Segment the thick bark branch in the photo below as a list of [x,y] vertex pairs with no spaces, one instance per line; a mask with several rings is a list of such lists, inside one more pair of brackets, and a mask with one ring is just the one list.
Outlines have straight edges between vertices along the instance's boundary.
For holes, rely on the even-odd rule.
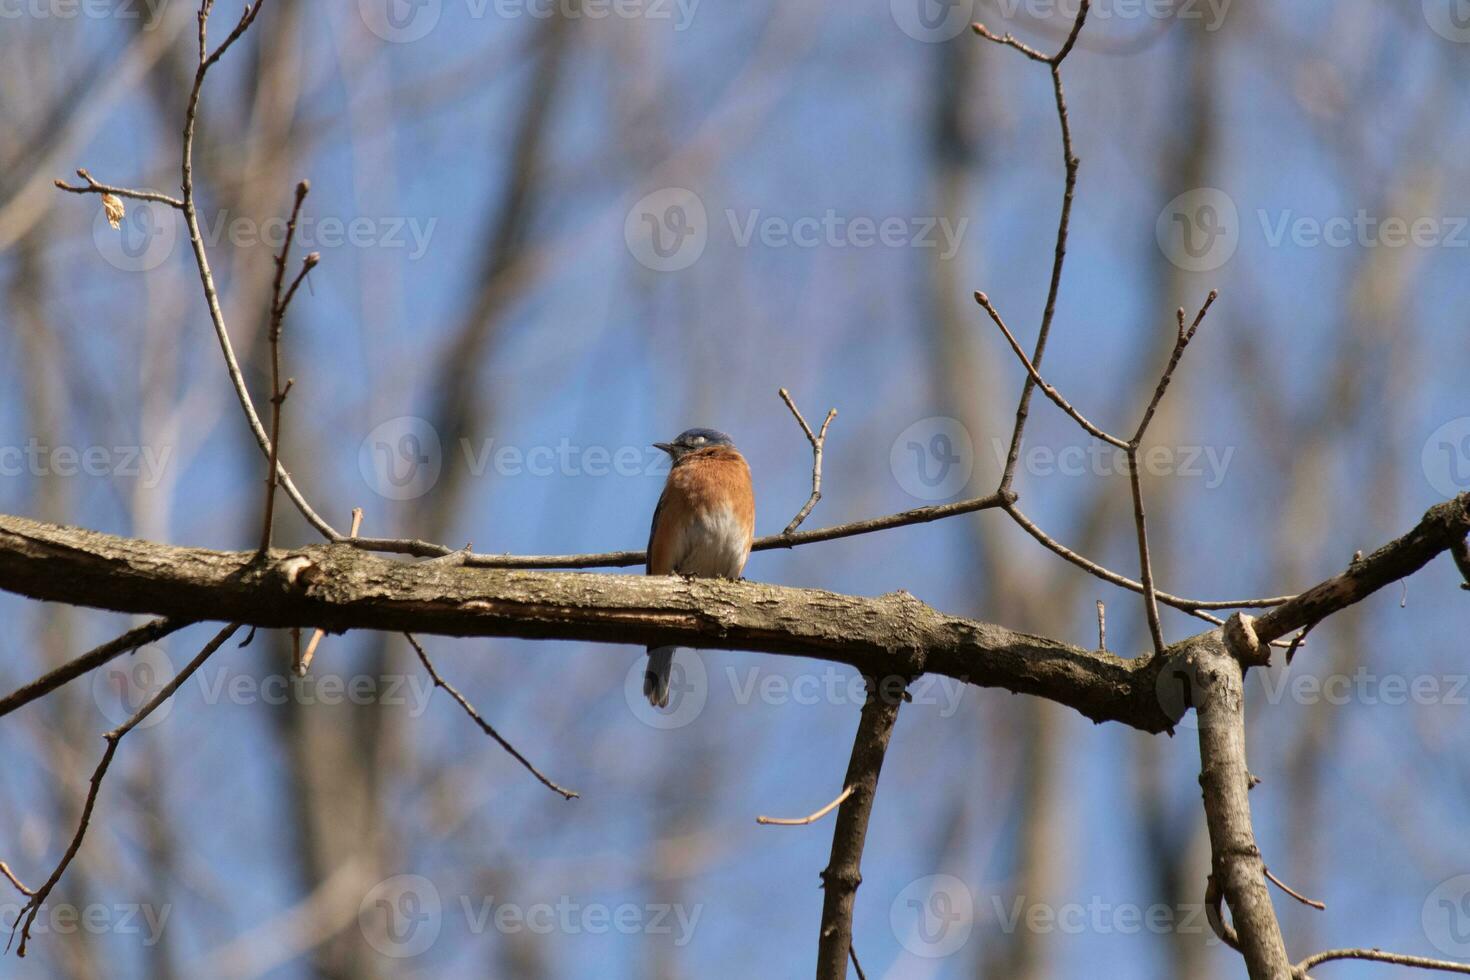
[[[1176,657],[1129,660],[991,624],[941,614],[903,591],[870,598],[744,582],[483,568],[395,561],[340,543],[256,555],[164,545],[0,514],[0,589],[47,601],[196,621],[226,621],[267,628],[318,627],[336,632],[363,629],[459,636],[505,636],[774,652],[847,663],[869,676],[915,676],[925,672],[1054,700],[1096,721],[1117,721],[1150,733],[1171,730],[1181,704],[1161,704],[1159,677],[1177,675]],[[1261,645],[1309,622],[1314,622],[1419,569],[1442,551],[1463,542],[1470,525],[1470,493],[1431,508],[1412,531],[1336,576],[1254,621]]]
[[1413,574],[1442,552],[1463,546],[1470,529],[1470,492],[1430,508],[1408,534],[1380,548],[1364,559],[1354,561],[1346,571],[1300,594],[1256,619],[1253,626],[1262,644],[1275,640],[1294,630],[1314,623],[1389,584]]
[[1158,668],[982,622],[941,614],[903,591],[873,598],[752,583],[668,577],[485,569],[389,560],[338,543],[272,553],[261,562],[251,552],[223,552],[159,544],[0,515],[0,588],[46,601],[187,619],[235,621],[264,628],[322,627],[335,632],[364,629],[458,636],[510,636],[776,652],[848,663],[869,676],[914,676],[924,671],[1055,700],[1097,721],[1113,720],[1153,733],[1171,725],[1154,692]]
[[1281,980],[1291,975],[1291,967],[1267,886],[1263,860],[1254,839],[1249,802],[1250,776],[1246,766],[1243,680],[1244,667],[1228,650],[1220,632],[1216,631],[1192,639],[1183,652],[1181,666],[1189,673],[1191,695],[1197,707],[1201,765],[1200,778],[1212,858],[1212,877],[1228,903],[1240,950],[1252,980]]

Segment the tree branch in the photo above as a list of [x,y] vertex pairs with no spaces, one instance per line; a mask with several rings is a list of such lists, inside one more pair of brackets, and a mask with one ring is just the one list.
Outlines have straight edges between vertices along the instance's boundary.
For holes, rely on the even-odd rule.
[[59,179],[53,181],[54,186],[61,190],[77,194],[99,194],[163,204],[181,210],[183,206],[182,200],[157,192],[120,187],[95,181],[86,168],[78,168],[75,173],[86,182],[84,186],[70,185]]
[[0,588],[46,601],[196,619],[229,620],[260,628],[364,629],[458,636],[509,636],[775,652],[850,664],[868,676],[912,676],[927,671],[966,682],[1048,697],[1098,721],[1116,720],[1145,731],[1162,731],[1174,724],[1156,697],[1157,668],[1092,650],[938,612],[903,591],[873,598],[747,582],[669,577],[499,570],[390,560],[336,543],[270,553],[268,561],[257,561],[253,552],[223,552],[153,543],[0,515]]
[[837,414],[837,408],[830,409],[820,429],[820,433],[815,434],[795,404],[786,388],[780,388],[778,393],[795,418],[809,442],[813,452],[812,489],[809,498],[781,533],[788,535],[795,531],[810,513],[821,497],[822,459],[825,440],[828,428]]
[[1026,379],[1017,405],[1015,425],[999,489],[1002,494],[1010,495],[1028,416],[1030,400],[1036,384],[1054,318],[1066,253],[1070,218],[1077,180],[1079,161],[1074,152],[1067,107],[1060,69],[1063,62],[1072,50],[1088,15],[1090,0],[1080,0],[1077,14],[1067,39],[1055,55],[1049,57],[1017,41],[1009,35],[996,36],[979,23],[971,25],[976,33],[989,40],[1014,48],[1033,60],[1049,65],[1061,135],[1062,153],[1065,170],[1064,192],[1056,237],[1052,270],[1046,302],[1033,353],[1029,360],[1031,372]]
[[824,894],[816,977],[820,980],[843,980],[846,976],[852,941],[852,918],[856,891],[861,881],[860,865],[870,816],[882,764],[904,694],[903,689],[869,675],[867,696],[860,718],[845,779],[850,794],[838,809],[829,864],[821,874]]
[[17,949],[17,956],[25,956],[32,926],[50,894],[78,852],[85,837],[101,786],[121,740],[174,694],[177,689],[239,628],[239,624],[230,624],[223,629],[172,679],[122,725],[104,734],[106,749],[92,776],[78,826],[66,851],[48,879],[32,893],[13,923],[7,948],[19,928],[21,941]]
[[[209,69],[250,27],[265,0],[247,6],[240,20],[222,44],[212,53],[208,53],[206,41],[207,20],[214,0],[203,0],[198,17],[198,65],[185,109],[181,160],[182,210],[208,310],[236,397],[259,447],[269,459],[273,453],[273,444],[256,410],[234,351],[214,280],[195,203],[193,173],[194,136],[203,84]],[[281,486],[307,521],[329,540],[339,540],[343,536],[316,513],[296,486],[288,471],[278,459],[275,472]]]
[[286,310],[302,277],[316,262],[315,251],[307,256],[288,293],[283,294],[285,270],[303,204],[310,188],[309,181],[301,180],[296,187],[292,209],[286,227],[282,249],[276,257],[269,314],[268,337],[271,361],[271,429],[263,523],[258,555],[265,556],[271,546],[280,443],[280,430],[284,404],[292,383],[288,380],[284,388],[281,383],[280,343]]
[[[1046,697],[1097,721],[1115,720],[1150,733],[1171,729],[1174,721],[1159,703],[1155,682],[1189,640],[1170,648],[1171,656],[1146,663],[937,612],[904,591],[871,598],[753,583],[642,576],[532,572],[394,561],[338,543],[272,553],[266,562],[253,562],[254,554],[178,547],[0,515],[0,589],[47,601],[193,620],[235,621],[262,628],[366,629],[446,635],[509,636],[774,652],[846,663],[872,676],[937,674],[971,683]],[[1320,620],[1416,570],[1470,532],[1470,493],[1431,508],[1412,531],[1350,568],[1253,621],[1261,645],[1309,622]]]
[[494,740],[544,785],[568,800],[579,797],[579,793],[564,788],[549,779],[493,728],[458,690],[441,677],[425,650],[412,634],[404,633],[406,638],[429,674],[435,686],[446,691],[483,732]]
[[1296,980],[1308,980],[1307,971],[1313,967],[1329,961],[1351,959],[1377,962],[1420,969],[1463,974],[1470,974],[1470,964],[1387,952],[1377,949],[1356,948],[1327,950],[1307,957],[1293,968],[1292,977]]
[[1313,587],[1258,617],[1254,622],[1255,633],[1263,643],[1315,623],[1387,585],[1411,575],[1441,553],[1463,543],[1470,528],[1470,492],[1430,508],[1408,534],[1380,548],[1364,559],[1353,562],[1346,571]]
[[1200,776],[1212,861],[1211,875],[1230,908],[1236,936],[1252,980],[1278,980],[1289,975],[1291,967],[1268,890],[1262,857],[1255,843],[1248,798],[1250,779],[1246,764],[1243,677],[1243,665],[1233,656],[1220,632],[1213,631],[1191,640],[1181,666],[1190,680],[1189,691],[1197,710],[1201,764]]
[[174,618],[158,618],[125,633],[64,664],[34,681],[19,688],[0,700],[0,718],[5,715],[51,692],[73,679],[109,662],[116,657],[162,638],[188,625],[190,620]]

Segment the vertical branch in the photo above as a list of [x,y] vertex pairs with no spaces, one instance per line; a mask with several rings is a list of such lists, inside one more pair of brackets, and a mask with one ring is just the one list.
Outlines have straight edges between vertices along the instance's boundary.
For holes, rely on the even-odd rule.
[[1157,597],[1153,576],[1138,461],[1139,450],[1147,430],[1180,362],[1183,354],[1218,295],[1218,291],[1211,290],[1190,326],[1185,329],[1185,310],[1181,307],[1176,310],[1177,333],[1172,353],[1136,430],[1126,447],[1140,561],[1140,578],[1147,619],[1156,655],[1163,655],[1166,650],[1159,617]]
[[1138,461],[1138,443],[1132,442],[1126,450],[1140,564],[1140,579],[1147,620],[1156,656],[1164,656],[1166,647],[1163,637],[1153,576]]
[[303,180],[297,184],[292,210],[287,223],[282,249],[276,258],[269,318],[268,337],[271,359],[272,394],[270,399],[272,412],[264,517],[258,554],[263,557],[268,553],[272,534],[275,493],[278,482],[277,471],[279,460],[280,428],[283,405],[293,381],[289,379],[282,388],[280,376],[280,343],[285,312],[303,277],[317,262],[319,253],[309,253],[289,290],[283,293],[285,269],[303,202],[309,191],[309,181]]
[[[181,154],[181,207],[210,317],[237,399],[258,445],[268,457],[272,450],[272,442],[254,406],[231,342],[205,245],[195,199],[193,174],[194,138],[203,84],[208,71],[220,58],[251,26],[265,1],[261,0],[246,8],[240,20],[219,47],[211,53],[207,49],[206,28],[214,0],[203,0],[198,17],[198,64],[186,105]],[[330,541],[340,540],[343,536],[314,511],[296,486],[288,471],[277,461],[275,472],[281,486],[308,522]]]
[[[1244,668],[1240,658],[1252,656],[1250,651],[1227,650],[1227,642],[1239,645],[1238,639],[1226,640],[1218,631],[1198,637],[1183,654],[1185,670],[1191,679],[1190,694],[1197,711],[1201,765],[1200,780],[1211,852],[1211,887],[1222,893],[1231,913],[1234,934],[1252,980],[1277,980],[1291,975],[1292,968],[1268,890],[1264,862],[1255,841],[1248,795],[1252,781],[1246,765],[1243,680]],[[1225,637],[1251,636],[1249,625],[1237,615],[1223,632]]]
[[873,677],[867,677],[868,693],[862,710],[844,783],[851,793],[838,810],[829,865],[821,874],[824,896],[817,969],[818,980],[840,980],[846,976],[852,941],[852,917],[856,891],[861,881],[860,865],[870,816],[880,771],[904,692],[892,690],[892,685]]
[[[1080,0],[1077,16],[1065,42],[1055,55],[1047,57],[1017,42],[1008,35],[999,38],[979,23],[972,25],[977,34],[989,40],[1015,48],[1034,60],[1042,61],[1049,65],[1060,126],[1065,174],[1064,194],[1055,245],[1053,266],[1047,298],[1035,347],[1030,362],[1039,372],[1054,317],[1066,253],[1070,219],[1077,180],[1079,161],[1074,153],[1066,100],[1060,69],[1073,48],[1089,12],[1090,0]],[[1015,424],[999,490],[1009,495],[1019,457],[1031,398],[1036,385],[1034,377],[1027,375],[1017,407]]]

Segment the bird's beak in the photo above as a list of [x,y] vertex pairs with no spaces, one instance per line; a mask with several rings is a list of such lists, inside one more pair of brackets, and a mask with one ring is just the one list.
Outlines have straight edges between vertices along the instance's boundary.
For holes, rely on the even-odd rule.
[[652,444],[654,448],[660,449],[671,456],[674,456],[674,449],[672,445],[668,443],[657,442]]

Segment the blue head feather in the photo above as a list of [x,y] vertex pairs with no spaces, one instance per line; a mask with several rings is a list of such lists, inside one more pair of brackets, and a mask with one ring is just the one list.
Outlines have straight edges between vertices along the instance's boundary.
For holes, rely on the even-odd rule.
[[730,436],[717,430],[701,427],[685,430],[670,443],[654,443],[655,447],[663,450],[676,460],[687,453],[713,446],[733,446],[733,441]]

